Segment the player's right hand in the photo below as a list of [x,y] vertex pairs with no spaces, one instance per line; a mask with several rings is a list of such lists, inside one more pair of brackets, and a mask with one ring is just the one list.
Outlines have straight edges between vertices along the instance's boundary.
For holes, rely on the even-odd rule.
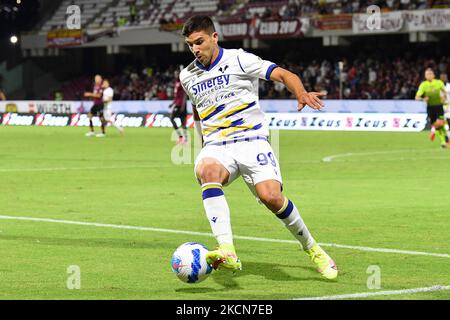
[[316,110],[321,110],[324,106],[323,102],[320,100],[319,96],[324,96],[327,94],[323,92],[305,92],[299,97],[298,102],[298,111],[300,112],[307,105],[313,109]]

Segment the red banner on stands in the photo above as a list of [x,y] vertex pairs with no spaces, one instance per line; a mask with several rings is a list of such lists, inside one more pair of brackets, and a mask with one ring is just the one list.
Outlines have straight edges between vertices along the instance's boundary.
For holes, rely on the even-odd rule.
[[296,37],[303,37],[309,26],[309,18],[303,18],[299,19],[295,18],[291,18],[287,19],[279,20],[274,19],[266,20],[256,19],[246,22],[224,22],[220,23],[221,30],[221,34],[225,40],[237,40],[246,38],[269,39],[274,39]]
[[339,30],[352,29],[352,14],[337,14],[335,15],[318,15],[313,18],[313,25],[315,29],[324,30]]

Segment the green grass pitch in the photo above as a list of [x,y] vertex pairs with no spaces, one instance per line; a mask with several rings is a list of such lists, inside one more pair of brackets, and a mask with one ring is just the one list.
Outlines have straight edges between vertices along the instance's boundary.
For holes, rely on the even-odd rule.
[[[320,277],[307,257],[296,244],[238,239],[234,241],[244,269],[236,277],[224,271],[216,271],[204,282],[193,285],[181,283],[171,271],[171,256],[176,247],[185,241],[199,241],[212,249],[216,242],[211,236],[22,220],[0,219],[0,299],[287,299],[418,288],[450,284],[450,150],[441,150],[437,142],[431,144],[426,133],[390,133],[281,131],[280,136],[280,161],[286,195],[295,202],[313,235],[321,243],[446,254],[447,257],[366,251],[347,248],[323,247],[337,262],[340,273],[338,282],[328,282]],[[203,211],[200,189],[193,176],[193,164],[174,165],[170,158],[173,145],[170,129],[127,129],[124,138],[111,128],[106,139],[84,137],[87,128],[0,127],[1,146],[0,165],[1,184],[0,201],[2,216],[41,218],[210,233],[210,227]],[[240,178],[224,190],[231,210],[234,235],[276,239],[292,240],[291,235],[271,213],[257,203]],[[450,299],[450,290],[423,293],[375,296],[370,299]],[[80,267],[81,289],[67,289],[68,267],[73,265]],[[374,265],[381,270],[381,289],[369,289],[367,268]],[[322,159],[334,155],[328,162]]]

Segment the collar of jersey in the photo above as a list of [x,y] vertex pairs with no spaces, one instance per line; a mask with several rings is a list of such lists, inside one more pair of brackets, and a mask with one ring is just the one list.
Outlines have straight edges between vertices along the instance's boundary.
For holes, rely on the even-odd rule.
[[219,47],[219,52],[218,56],[214,62],[207,67],[203,66],[196,58],[195,62],[197,66],[198,67],[203,70],[209,71],[216,66],[221,59],[223,55],[223,48],[221,47]]

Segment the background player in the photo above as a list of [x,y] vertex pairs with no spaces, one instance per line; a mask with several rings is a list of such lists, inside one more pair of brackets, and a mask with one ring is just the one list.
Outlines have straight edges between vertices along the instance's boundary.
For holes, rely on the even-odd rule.
[[101,118],[102,122],[107,122],[103,124],[105,128],[109,122],[109,124],[113,126],[123,135],[124,129],[118,125],[116,121],[113,119],[112,108],[112,104],[114,93],[114,91],[109,82],[107,79],[104,79],[102,84],[103,94],[103,102],[104,106],[103,113],[103,117]]
[[[434,135],[438,136],[440,141],[441,147],[445,148],[449,146],[446,133],[444,118],[444,111],[443,107],[442,94],[445,94],[445,84],[440,80],[435,79],[435,74],[431,68],[427,68],[425,72],[425,80],[420,85],[415,98],[417,100],[425,101],[427,104],[427,113],[432,127],[431,140],[434,140]],[[433,132],[433,128],[435,129],[435,133]],[[443,99],[446,99],[445,95]]]
[[[101,75],[96,75],[94,79],[94,83],[93,92],[84,92],[84,97],[88,98],[92,98],[94,103],[89,113],[88,113],[90,129],[90,132],[86,133],[86,136],[93,136],[95,135],[93,123],[92,118],[95,116],[103,117],[103,100],[102,102],[103,95],[102,82],[103,80]],[[101,137],[105,135],[105,130],[103,122],[101,127],[102,133],[97,136]]]
[[241,175],[249,187],[268,209],[276,215],[299,242],[323,276],[328,279],[335,279],[338,273],[335,263],[316,242],[310,233],[293,202],[282,194],[282,181],[278,162],[268,141],[269,130],[264,115],[259,106],[258,95],[258,79],[262,79],[278,81],[284,84],[297,98],[299,112],[307,105],[319,111],[323,105],[319,97],[322,93],[306,92],[298,76],[270,62],[242,50],[229,50],[218,47],[218,35],[210,18],[206,16],[193,16],[185,24],[182,32],[189,47],[196,59],[181,72],[180,79],[183,86],[192,101],[196,128],[203,137],[204,146],[197,158],[194,171],[202,187],[203,204],[214,235],[219,245],[218,249],[207,253],[207,260],[214,268],[241,269],[241,263],[235,251],[230,220],[230,211],[222,187]]
[[[186,104],[186,95],[181,85],[179,78],[179,72],[177,69],[174,74],[176,79],[174,90],[174,100],[168,108],[172,108],[170,119],[173,126],[179,137],[177,144],[184,144],[188,141],[187,137],[186,122],[187,113]],[[181,121],[181,127],[180,129],[175,121],[175,118],[179,118]]]
[[448,78],[447,74],[443,73],[440,76],[440,80],[444,82],[445,87],[446,99],[444,99],[444,118],[446,119],[447,123],[447,128],[446,126],[447,132],[447,136],[449,140],[450,138],[450,82],[448,82]]

